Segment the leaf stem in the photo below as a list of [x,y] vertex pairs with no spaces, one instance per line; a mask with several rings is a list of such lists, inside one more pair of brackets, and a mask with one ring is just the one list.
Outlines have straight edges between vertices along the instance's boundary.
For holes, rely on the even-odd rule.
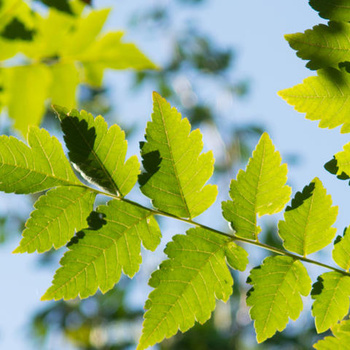
[[131,200],[119,196],[114,194],[106,193],[102,191],[85,186],[90,190],[102,195],[114,198],[115,199],[126,202],[130,204],[151,212],[156,215],[167,217],[193,225],[207,230],[212,232],[229,238],[234,241],[238,241],[249,244],[257,246],[263,249],[268,250],[276,254],[288,256],[294,259],[304,261],[304,262],[320,266],[327,269],[332,270],[347,276],[350,276],[350,272],[340,269],[330,265],[289,252],[285,250],[262,243],[258,241],[252,240],[242,237],[241,237],[218,230],[202,224],[189,219],[178,217],[174,215],[160,210],[154,209],[149,208]]

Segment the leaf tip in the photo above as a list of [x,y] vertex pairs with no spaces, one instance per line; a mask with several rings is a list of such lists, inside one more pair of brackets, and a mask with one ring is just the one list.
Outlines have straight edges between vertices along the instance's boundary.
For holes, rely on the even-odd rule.
[[69,110],[65,107],[63,107],[58,105],[53,104],[51,107],[61,122],[64,118],[66,118],[69,112]]

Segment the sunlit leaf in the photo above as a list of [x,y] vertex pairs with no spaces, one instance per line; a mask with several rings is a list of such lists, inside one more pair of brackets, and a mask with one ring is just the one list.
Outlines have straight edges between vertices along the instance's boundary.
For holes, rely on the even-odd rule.
[[23,135],[26,135],[28,130],[28,125],[39,125],[42,119],[45,109],[45,101],[48,96],[48,92],[51,81],[51,75],[49,69],[45,65],[40,64],[34,65],[12,67],[5,70],[5,85],[7,100],[8,111],[9,115],[14,121],[14,127],[19,130],[20,130]]
[[141,240],[146,249],[154,250],[160,242],[160,231],[151,211],[140,208],[134,205],[116,200],[112,200],[105,206],[98,207],[96,211],[91,214],[89,220],[90,229],[85,229],[79,233],[69,246],[69,250],[60,261],[62,267],[57,270],[51,286],[41,300],[62,299],[86,298],[96,293],[98,288],[104,293],[111,289],[119,281],[122,271],[131,278],[137,272],[142,261],[141,254]]
[[284,221],[280,221],[278,225],[280,238],[282,238],[285,249],[305,256],[321,249],[331,243],[336,233],[336,229],[332,227],[336,220],[338,212],[338,207],[332,205],[331,195],[327,195],[326,190],[319,179],[315,178],[310,184],[304,188],[302,192],[298,192],[292,201],[291,206],[287,207],[284,216]]
[[114,125],[109,128],[105,120],[100,116],[95,118],[90,114],[84,111],[79,112],[75,110],[68,112],[68,110],[55,106],[56,111],[61,121],[61,126],[64,133],[64,140],[69,151],[68,154],[70,159],[85,178],[89,181],[96,184],[109,192],[122,195],[126,195],[135,185],[139,171],[140,166],[136,156],[132,156],[126,162],[127,142],[125,139],[125,134],[118,125]]
[[332,329],[333,336],[328,336],[321,340],[316,343],[313,347],[318,350],[333,350],[337,349],[342,350],[350,350],[350,320],[345,320],[340,323],[335,325]]
[[147,124],[145,137],[147,141],[141,145],[141,153],[143,160],[143,165],[146,171],[140,178],[141,191],[152,200],[153,205],[157,208],[164,211],[181,217],[192,218],[200,214],[213,204],[217,195],[217,187],[213,185],[205,185],[213,172],[214,161],[212,152],[201,153],[203,147],[202,136],[198,129],[190,132],[191,125],[186,118],[181,119],[181,114],[159,95],[154,92],[153,97],[154,104],[153,108],[152,121]]
[[310,77],[304,80],[302,84],[297,85],[291,88],[280,91],[279,95],[290,104],[299,112],[306,113],[306,118],[312,120],[320,120],[319,127],[324,128],[333,128],[342,125],[341,132],[346,133],[350,132],[350,116],[348,112],[350,105],[350,74],[333,68],[326,68],[317,71],[318,76]]
[[327,272],[318,277],[318,281],[313,286],[312,296],[315,301],[312,308],[312,313],[315,318],[316,329],[318,333],[324,332],[333,326],[347,314],[349,309],[350,285],[350,277],[337,272]]
[[259,343],[273,336],[276,331],[282,331],[287,325],[289,318],[296,320],[299,316],[303,308],[303,304],[301,295],[306,296],[310,293],[311,287],[311,281],[304,266],[301,262],[290,257],[284,256],[267,257],[262,265],[252,270],[250,275],[247,281],[254,286],[248,293],[247,304],[252,307],[250,311],[251,318],[254,320],[254,325]]
[[338,236],[335,242],[334,247],[332,254],[334,261],[342,268],[348,271],[350,268],[350,227],[348,227],[348,228],[344,230],[344,233],[342,237]]
[[225,254],[231,263],[239,260],[239,265],[234,264],[233,268],[245,269],[247,262],[247,254],[243,249],[237,246],[228,238],[217,235],[200,228],[187,230],[186,235],[177,235],[173,237],[173,241],[168,244],[165,251],[169,259],[162,262],[159,269],[153,273],[149,282],[150,286],[155,288],[150,294],[145,306],[148,311],[144,315],[145,319],[141,338],[137,349],[142,350],[176,334],[178,330],[185,332],[194,325],[196,321],[202,324],[208,320],[215,307],[216,298],[226,302],[232,293],[233,280],[225,260]]
[[231,180],[230,193],[231,200],[222,203],[223,215],[227,221],[229,221],[237,236],[256,239],[261,229],[257,224],[257,216],[276,213],[282,210],[285,205],[289,200],[291,193],[291,188],[285,185],[287,178],[287,164],[281,164],[281,156],[275,149],[273,144],[267,133],[264,133],[261,138],[245,171],[240,170],[237,176],[237,180]]
[[18,248],[13,253],[22,253],[26,252],[30,253],[37,251],[40,253],[50,250],[52,246],[57,249],[65,245],[74,236],[75,232],[87,227],[87,218],[92,210],[96,194],[83,187],[68,187],[64,186],[53,189],[49,191],[38,200],[34,205],[35,208],[26,224],[26,228],[23,232],[23,237]]
[[308,30],[303,33],[290,34],[285,36],[291,47],[296,50],[298,57],[306,60],[310,60],[306,66],[311,69],[316,69],[329,67],[333,67],[337,68],[339,63],[347,61],[350,61],[350,43],[348,39],[350,35],[350,24],[345,22],[329,22],[328,25],[321,24],[316,26],[311,30]]
[[30,127],[28,135],[28,146],[14,137],[0,136],[0,190],[5,192],[26,193],[32,193],[42,191],[57,186],[68,186],[81,184],[75,175],[64,153],[61,145],[55,137],[51,137],[46,130],[35,127]]

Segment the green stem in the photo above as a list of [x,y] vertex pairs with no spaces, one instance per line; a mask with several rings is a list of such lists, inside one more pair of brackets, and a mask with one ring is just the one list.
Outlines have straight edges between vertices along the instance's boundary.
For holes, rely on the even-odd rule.
[[199,223],[192,220],[191,219],[181,218],[169,213],[159,210],[146,207],[138,203],[128,199],[113,194],[107,193],[85,186],[89,189],[99,194],[114,198],[115,199],[126,202],[130,204],[151,212],[155,215],[163,216],[187,223],[188,224],[196,226],[212,232],[229,238],[234,241],[238,241],[249,244],[254,245],[277,254],[281,255],[288,256],[294,259],[304,261],[304,262],[320,266],[337,272],[350,277],[350,272],[345,271],[327,264],[322,263],[318,261],[294,254],[282,249],[275,247],[256,241],[223,232]]

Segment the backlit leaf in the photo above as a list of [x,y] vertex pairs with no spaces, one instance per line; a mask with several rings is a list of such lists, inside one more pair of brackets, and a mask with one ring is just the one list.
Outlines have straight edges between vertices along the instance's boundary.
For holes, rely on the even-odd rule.
[[319,15],[324,18],[333,20],[342,21],[350,21],[350,0],[310,0],[309,3],[315,10],[319,11]]
[[333,326],[347,314],[349,309],[350,285],[350,277],[337,272],[327,272],[318,277],[318,281],[314,284],[312,293],[311,294],[315,301],[312,308],[312,313],[315,318],[316,328],[318,333],[324,332]]
[[69,187],[66,186],[53,189],[49,191],[38,200],[34,205],[35,208],[26,224],[26,228],[23,233],[23,237],[18,248],[13,253],[22,253],[26,252],[30,253],[37,251],[40,253],[50,250],[52,246],[57,249],[65,245],[74,236],[75,232],[87,227],[87,218],[92,210],[96,194],[83,187]]
[[348,227],[348,228],[344,230],[344,233],[342,237],[338,236],[335,242],[334,247],[332,254],[334,261],[342,268],[348,271],[350,268],[350,227]]
[[39,125],[45,110],[45,101],[48,96],[48,92],[51,81],[51,77],[49,69],[45,65],[39,64],[37,65],[33,65],[12,67],[5,70],[5,85],[7,100],[8,111],[9,115],[14,121],[14,127],[19,130],[25,136],[28,131],[28,125]]
[[337,175],[342,175],[344,172],[347,176],[348,175],[350,174],[350,142],[343,146],[343,151],[339,152],[334,155],[337,165]]
[[110,193],[116,193],[122,195],[126,195],[135,185],[140,169],[138,160],[136,156],[132,156],[125,163],[125,158],[127,150],[127,142],[125,139],[125,134],[118,125],[114,125],[109,128],[103,117],[99,116],[95,118],[90,114],[84,111],[78,112],[76,109],[69,112],[65,109],[56,106],[55,108],[61,121],[61,126],[64,133],[64,140],[69,151],[68,154],[70,159],[85,178],[89,181],[96,184]]
[[280,237],[284,240],[283,244],[286,249],[304,256],[308,255],[321,249],[331,243],[336,233],[336,229],[331,227],[337,219],[338,207],[332,205],[331,195],[327,195],[326,190],[319,179],[315,178],[310,184],[304,188],[302,192],[298,192],[292,201],[291,206],[287,207],[284,216],[284,221],[280,221],[278,226]]
[[181,114],[159,95],[154,92],[153,97],[154,103],[153,107],[152,122],[147,123],[146,136],[147,141],[141,145],[141,153],[143,160],[143,165],[146,171],[140,178],[141,191],[152,200],[153,205],[157,208],[180,217],[192,218],[200,214],[213,204],[217,195],[217,187],[213,185],[205,185],[213,172],[214,161],[212,152],[201,153],[203,147],[202,136],[198,129],[190,132],[191,125],[186,118],[181,119]]
[[348,39],[350,35],[350,24],[345,22],[329,22],[328,25],[321,24],[316,26],[311,30],[308,30],[303,33],[290,34],[285,36],[291,47],[296,50],[298,57],[310,61],[306,66],[311,69],[316,69],[329,67],[333,67],[337,68],[339,63],[347,61],[350,61],[350,43]]
[[55,137],[51,137],[46,130],[35,127],[30,127],[28,135],[28,146],[14,137],[0,136],[0,190],[5,192],[24,193],[32,193],[42,191],[57,186],[68,186],[81,184],[75,175],[64,153],[61,145]]
[[259,343],[273,336],[276,331],[282,331],[287,325],[289,318],[296,320],[299,316],[303,308],[303,304],[301,295],[306,296],[310,293],[311,287],[311,281],[304,266],[301,262],[290,257],[284,256],[267,257],[262,265],[252,270],[250,275],[247,281],[254,286],[248,293],[247,304],[252,307],[250,311],[251,318],[254,320],[254,325]]
[[264,133],[261,138],[249,161],[246,171],[240,170],[237,176],[237,180],[231,180],[230,193],[231,200],[222,203],[223,215],[227,221],[231,223],[232,228],[236,231],[236,235],[252,239],[256,239],[261,229],[257,224],[257,215],[262,216],[268,214],[273,214],[281,211],[290,198],[291,191],[290,187],[285,185],[287,178],[287,164],[281,164],[281,156],[275,149],[273,144],[267,133]]
[[225,257],[233,264],[233,268],[245,269],[247,262],[247,253],[241,248],[236,245],[228,238],[217,235],[200,228],[187,230],[186,235],[177,235],[173,237],[173,241],[168,244],[165,251],[169,259],[162,262],[159,269],[153,273],[149,282],[150,286],[155,288],[150,294],[145,306],[148,311],[144,315],[145,319],[141,338],[137,349],[142,350],[176,334],[178,330],[185,332],[194,325],[196,321],[202,324],[208,320],[215,307],[216,298],[226,302],[232,293],[233,280],[226,264]]
[[131,278],[137,272],[142,261],[141,254],[141,240],[146,249],[155,250],[160,241],[160,233],[158,225],[151,212],[128,203],[112,199],[106,206],[99,206],[96,211],[91,214],[88,221],[90,228],[79,232],[69,246],[69,250],[60,261],[62,267],[57,270],[51,286],[41,300],[62,299],[86,298],[96,293],[98,288],[104,293],[111,289],[119,281],[122,271]]
[[341,125],[341,133],[346,133],[350,132],[350,116],[348,112],[350,105],[350,74],[333,68],[326,68],[317,71],[318,76],[310,77],[304,80],[302,84],[297,85],[291,88],[280,91],[279,95],[290,104],[299,112],[306,113],[306,118],[312,120],[320,120],[319,127],[324,128],[334,128]]
[[332,329],[333,336],[328,336],[314,344],[314,348],[318,350],[350,350],[350,320],[345,320],[340,323],[335,325]]

